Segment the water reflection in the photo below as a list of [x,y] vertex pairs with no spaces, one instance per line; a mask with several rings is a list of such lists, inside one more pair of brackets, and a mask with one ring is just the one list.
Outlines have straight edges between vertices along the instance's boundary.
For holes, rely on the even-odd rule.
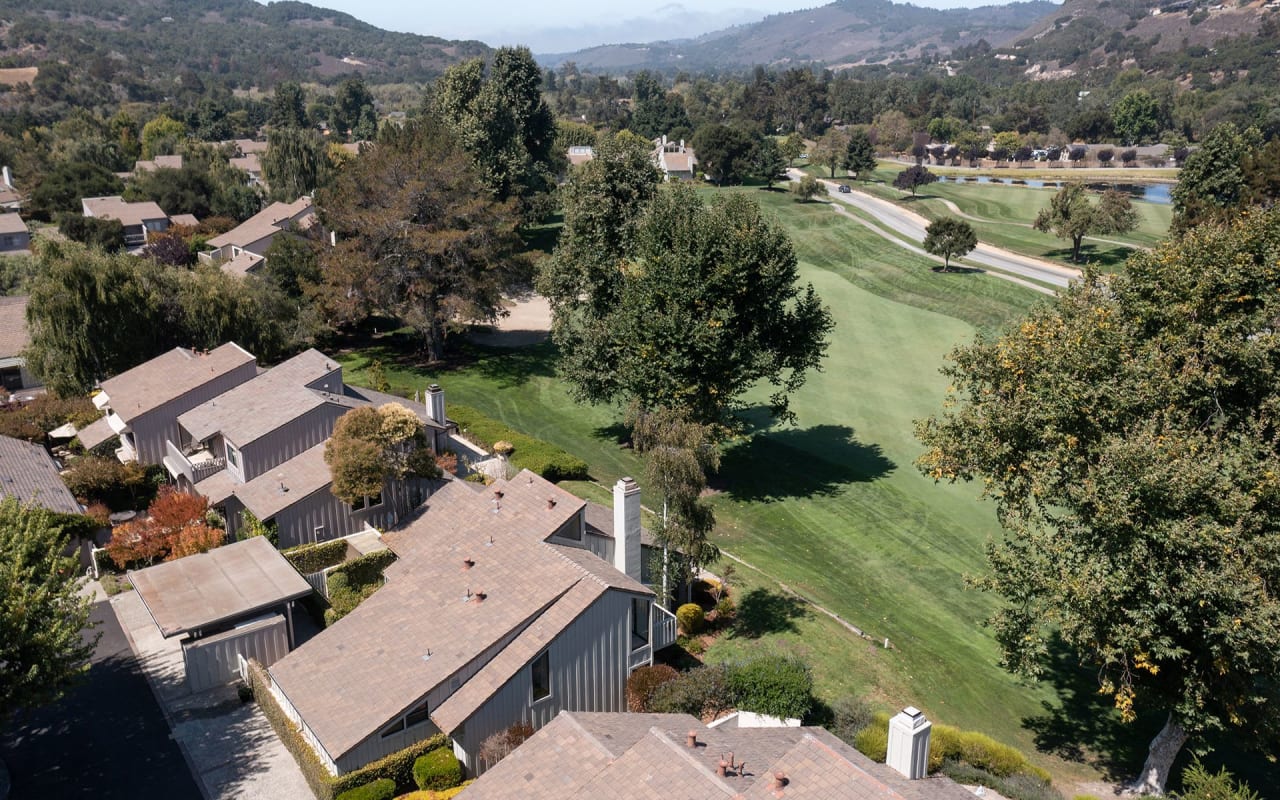
[[[1099,192],[1109,189],[1115,189],[1125,193],[1134,199],[1159,204],[1170,204],[1172,184],[1161,183],[1157,184],[1127,183],[1119,182],[1087,182],[1086,187]],[[964,183],[997,184],[1020,186],[1031,188],[1061,188],[1063,181],[1049,181],[1037,179],[1019,179],[988,176],[939,176],[938,181],[942,183]]]

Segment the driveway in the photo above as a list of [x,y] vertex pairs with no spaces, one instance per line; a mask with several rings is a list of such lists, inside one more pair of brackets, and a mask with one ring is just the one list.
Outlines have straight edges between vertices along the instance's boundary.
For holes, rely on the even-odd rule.
[[91,618],[100,623],[96,630],[102,633],[86,681],[58,702],[16,718],[0,734],[0,752],[11,773],[13,800],[43,800],[47,798],[119,798],[123,800],[180,800],[202,796],[175,741],[170,736],[170,730],[108,601],[95,603]]
[[[1078,270],[1018,254],[980,242],[975,250],[965,256],[965,260],[1003,272],[1032,279],[1055,286],[1064,287],[1081,275]],[[912,241],[923,242],[929,220],[897,205],[854,189],[847,193],[838,193],[836,181],[821,180],[831,199],[857,208]],[[793,180],[802,174],[797,170],[788,170]],[[881,232],[888,239],[906,246],[903,242]],[[918,248],[907,246],[913,250]]]

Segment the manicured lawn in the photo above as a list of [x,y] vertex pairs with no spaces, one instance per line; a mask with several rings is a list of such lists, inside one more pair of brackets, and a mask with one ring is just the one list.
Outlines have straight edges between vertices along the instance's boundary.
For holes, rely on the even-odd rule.
[[[993,597],[965,588],[964,577],[985,572],[984,543],[1000,534],[992,505],[979,500],[973,486],[934,485],[911,466],[921,447],[913,438],[914,421],[939,409],[947,386],[937,369],[952,346],[971,340],[977,328],[993,329],[1043,298],[988,274],[934,274],[931,263],[903,251],[821,204],[799,204],[783,193],[750,189],[793,232],[804,281],[812,281],[838,321],[825,367],[791,398],[798,424],[772,426],[759,405],[745,413],[749,431],[726,446],[721,471],[714,479],[718,545],[750,566],[738,566],[737,597],[759,604],[761,623],[752,634],[719,639],[707,654],[710,659],[731,658],[763,648],[798,652],[811,662],[822,701],[831,702],[848,693],[866,695],[887,709],[914,703],[939,721],[983,731],[1024,750],[1056,775],[1069,798],[1073,782],[1098,778],[1098,768],[1117,778],[1138,768],[1151,725],[1120,726],[1092,679],[1064,656],[1055,675],[1063,683],[1024,684],[999,667],[997,645],[983,623],[997,606]],[[608,487],[621,475],[642,476],[642,465],[632,452],[619,444],[618,409],[577,404],[554,374],[554,349],[547,344],[507,352],[464,346],[456,362],[440,369],[420,369],[403,334],[383,334],[366,345],[339,355],[349,380],[359,383],[371,358],[381,359],[394,390],[409,394],[435,381],[444,386],[449,401],[469,404],[531,435],[542,437],[589,461],[595,483],[573,482],[566,487],[592,500],[609,503]],[[790,600],[786,590],[796,592],[868,632],[862,639],[810,606]],[[1089,763],[1051,756],[1044,748],[1081,757]]]
[[[980,241],[1032,256],[1070,263],[1070,242],[1032,229],[1031,224],[1040,209],[1048,206],[1056,189],[988,184],[933,183],[920,189],[917,198],[892,187],[892,181],[904,165],[882,162],[870,181],[850,183],[860,190],[900,204],[929,219],[956,215],[943,201],[953,203],[974,227]],[[1135,247],[1150,247],[1166,236],[1172,217],[1172,206],[1134,201],[1140,220],[1139,227],[1133,232],[1084,240],[1083,254],[1092,263],[1109,272],[1118,269]],[[1089,180],[1134,180],[1137,176],[1113,168],[1101,177],[1090,175]],[[1050,179],[1085,178],[1070,170],[1064,170]],[[1021,177],[999,170],[1000,177]],[[810,169],[815,175],[824,171]],[[945,170],[929,168],[941,174]]]

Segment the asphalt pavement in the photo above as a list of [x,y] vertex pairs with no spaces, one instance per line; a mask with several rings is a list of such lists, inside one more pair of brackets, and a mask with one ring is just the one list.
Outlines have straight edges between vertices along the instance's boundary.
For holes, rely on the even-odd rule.
[[93,631],[102,633],[86,679],[57,703],[19,715],[0,730],[0,753],[12,776],[12,800],[53,800],[63,798],[79,798],[143,800],[197,800],[202,796],[178,747],[170,735],[170,730],[108,601],[94,604],[90,618],[100,623]]

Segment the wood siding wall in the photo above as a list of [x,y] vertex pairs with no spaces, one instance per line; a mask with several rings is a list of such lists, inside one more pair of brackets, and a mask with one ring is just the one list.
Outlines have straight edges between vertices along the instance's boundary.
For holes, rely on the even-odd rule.
[[[367,524],[383,530],[393,526],[414,507],[413,500],[424,501],[430,493],[424,481],[392,481],[384,488],[382,505],[368,510],[352,511],[348,504],[334,496],[328,486],[297,501],[272,517],[279,529],[279,548],[284,549],[298,545],[337,538],[359,531]],[[315,529],[324,525],[324,530],[317,536]]]
[[194,389],[140,416],[129,423],[132,429],[139,462],[146,464],[160,464],[165,454],[165,442],[171,440],[177,445],[182,439],[177,422],[178,416],[252,378],[256,373],[255,362],[249,361],[230,371],[214,378]]
[[243,478],[247,482],[277,467],[282,463],[323,442],[331,435],[336,420],[348,409],[326,403],[247,444],[231,441],[239,448],[243,462]]
[[186,680],[191,691],[198,692],[230,683],[239,677],[239,656],[243,655],[245,659],[254,658],[266,665],[273,664],[289,652],[286,617],[276,614],[268,618],[206,638],[182,643]]
[[479,749],[485,738],[518,722],[525,722],[538,729],[549,722],[562,710],[593,712],[618,712],[626,710],[625,691],[630,649],[630,603],[632,594],[611,589],[551,643],[549,661],[551,680],[551,695],[536,703],[532,703],[530,666],[526,665],[466,722],[460,734],[455,739],[470,774],[480,774],[484,770],[478,759]]

